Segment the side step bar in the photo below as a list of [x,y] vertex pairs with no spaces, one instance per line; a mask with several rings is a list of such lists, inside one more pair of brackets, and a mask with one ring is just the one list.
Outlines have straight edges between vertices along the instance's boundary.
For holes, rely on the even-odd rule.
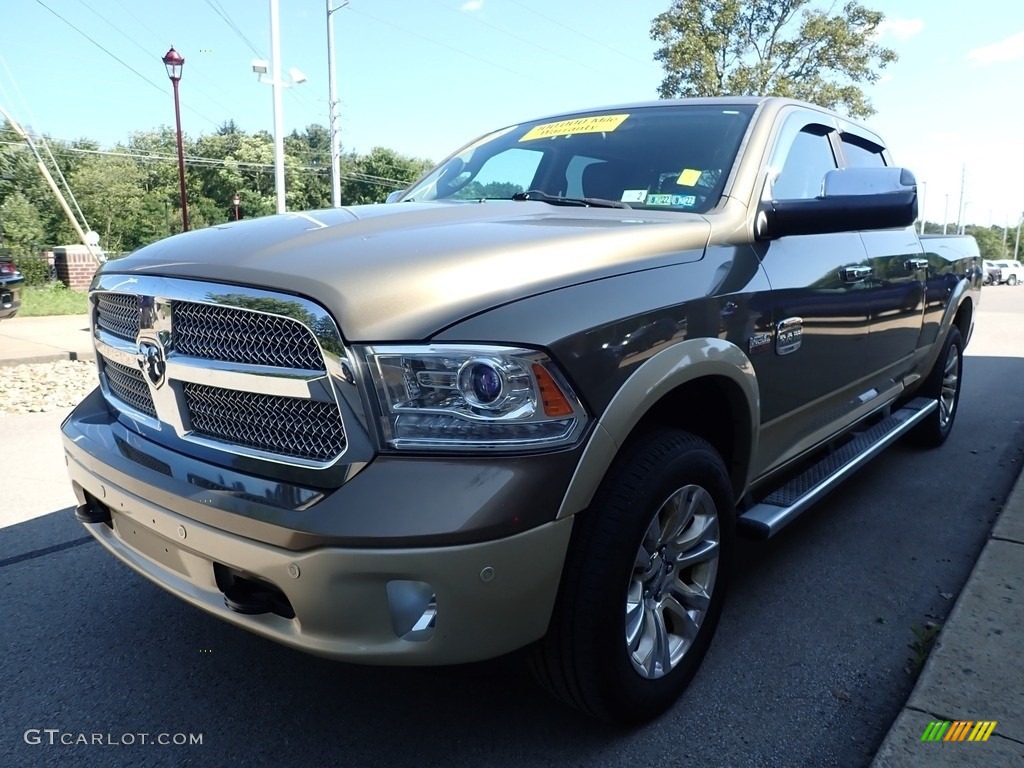
[[934,411],[939,406],[936,399],[916,398],[867,430],[856,435],[849,441],[739,515],[737,519],[737,532],[747,537],[764,540],[776,534],[809,507],[884,449]]

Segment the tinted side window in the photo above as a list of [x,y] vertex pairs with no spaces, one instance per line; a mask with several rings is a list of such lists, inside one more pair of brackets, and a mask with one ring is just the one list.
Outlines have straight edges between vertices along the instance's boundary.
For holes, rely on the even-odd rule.
[[847,167],[855,168],[862,167],[884,167],[886,163],[882,154],[883,150],[881,147],[845,134],[842,138],[842,145]]
[[773,197],[778,200],[797,199],[811,199],[821,195],[822,183],[826,172],[837,167],[835,157],[827,135],[806,129],[797,134],[791,146],[782,169],[773,186]]

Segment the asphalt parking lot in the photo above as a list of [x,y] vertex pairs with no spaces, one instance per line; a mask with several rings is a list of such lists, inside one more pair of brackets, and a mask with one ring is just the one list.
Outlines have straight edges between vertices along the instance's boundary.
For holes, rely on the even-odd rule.
[[380,669],[332,663],[279,647],[207,616],[174,599],[108,556],[75,521],[56,430],[62,412],[0,416],[0,432],[8,442],[4,457],[4,509],[0,515],[0,692],[0,765],[136,766],[225,765],[447,766],[797,766],[867,765],[914,685],[908,669],[914,627],[943,621],[967,577],[1022,464],[1024,438],[1024,289],[998,287],[986,290],[965,367],[965,385],[956,429],[945,447],[928,453],[897,444],[769,544],[743,544],[721,626],[707,659],[688,692],[670,713],[643,728],[626,731],[593,724],[545,697],[513,658],[464,667],[437,669]]

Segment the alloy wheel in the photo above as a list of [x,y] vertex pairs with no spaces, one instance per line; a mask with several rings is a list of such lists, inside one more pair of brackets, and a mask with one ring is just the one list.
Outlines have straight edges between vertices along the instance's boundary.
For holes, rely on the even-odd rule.
[[711,495],[700,485],[687,485],[673,492],[661,505],[651,521],[636,555],[628,587],[625,611],[625,640],[632,667],[642,678],[659,679],[673,670],[692,645],[708,610],[717,575],[721,541],[718,513]]

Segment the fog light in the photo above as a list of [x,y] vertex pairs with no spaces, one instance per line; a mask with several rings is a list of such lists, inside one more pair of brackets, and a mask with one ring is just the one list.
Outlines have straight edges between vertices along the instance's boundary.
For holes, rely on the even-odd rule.
[[432,635],[436,620],[436,596],[432,585],[423,581],[401,580],[387,582],[386,589],[394,632],[401,639],[417,642],[429,640]]

